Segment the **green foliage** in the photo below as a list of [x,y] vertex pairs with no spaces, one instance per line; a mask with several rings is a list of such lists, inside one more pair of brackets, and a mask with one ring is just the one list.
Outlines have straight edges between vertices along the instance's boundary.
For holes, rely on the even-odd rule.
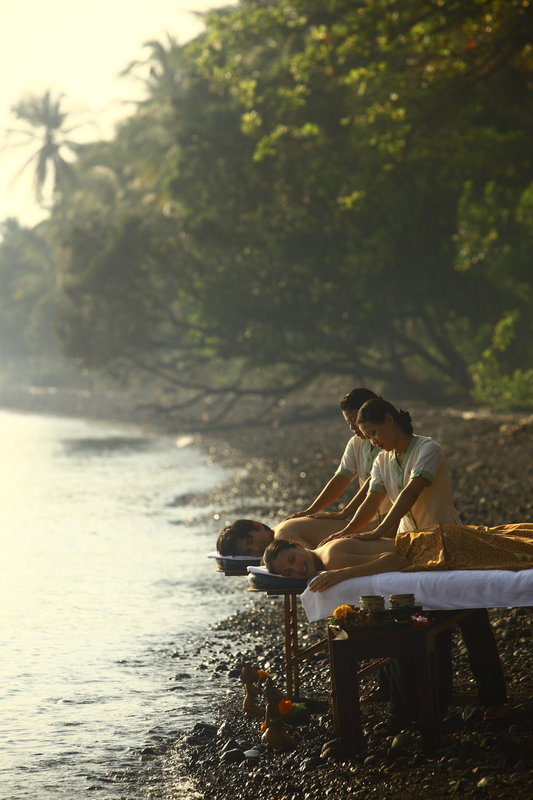
[[[530,98],[532,51],[528,36],[533,10],[521,0],[321,0],[242,0],[238,6],[208,13],[205,33],[183,47],[172,38],[147,44],[148,58],[131,64],[145,83],[147,96],[110,142],[82,147],[76,166],[76,183],[58,198],[49,224],[58,272],[70,305],[59,326],[68,353],[83,365],[122,375],[143,369],[180,385],[234,391],[282,391],[331,374],[378,384],[392,396],[418,393],[429,400],[473,396],[481,403],[527,405],[532,401],[526,387],[531,359],[532,172]],[[512,329],[513,340],[501,348],[502,337]]]
[[515,368],[510,371],[506,363],[511,348],[515,339],[515,330],[518,314],[514,312],[507,315],[500,320],[494,330],[490,345],[482,352],[480,360],[471,366],[473,382],[472,396],[479,403],[490,408],[501,410],[533,408],[533,368]]

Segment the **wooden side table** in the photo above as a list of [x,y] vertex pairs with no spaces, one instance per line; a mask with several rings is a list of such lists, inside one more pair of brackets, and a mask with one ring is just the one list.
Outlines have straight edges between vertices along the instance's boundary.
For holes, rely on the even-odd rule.
[[414,658],[418,692],[420,727],[424,751],[430,754],[440,745],[440,728],[435,656],[435,636],[456,624],[472,612],[465,610],[452,615],[443,622],[426,626],[387,628],[366,628],[349,635],[332,627],[328,627],[328,638],[332,693],[333,716],[336,735],[347,755],[364,751],[365,745],[359,700],[359,676],[357,665],[360,660],[377,658],[409,656]]

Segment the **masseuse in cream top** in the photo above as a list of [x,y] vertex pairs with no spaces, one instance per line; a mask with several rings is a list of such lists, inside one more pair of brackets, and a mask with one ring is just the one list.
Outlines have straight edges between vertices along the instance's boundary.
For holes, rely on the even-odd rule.
[[[368,493],[351,520],[335,537],[354,536],[370,539],[395,536],[396,532],[426,529],[436,524],[460,524],[460,518],[453,502],[451,484],[448,466],[440,445],[431,438],[414,434],[410,414],[406,411],[398,410],[391,404],[381,398],[368,400],[361,408],[357,417],[357,425],[374,447],[380,447],[372,468]],[[391,500],[392,506],[379,525],[369,532],[363,532],[364,525],[374,516],[385,495]]]

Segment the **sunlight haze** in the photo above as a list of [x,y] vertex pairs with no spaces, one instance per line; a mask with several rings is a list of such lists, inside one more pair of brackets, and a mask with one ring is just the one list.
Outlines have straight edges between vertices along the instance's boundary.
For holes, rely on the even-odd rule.
[[94,0],[90,3],[75,4],[67,0],[3,0],[0,16],[0,126],[2,130],[2,150],[0,156],[0,221],[9,216],[17,216],[23,224],[31,225],[47,215],[34,202],[31,166],[20,178],[16,176],[32,153],[31,147],[5,148],[5,128],[17,128],[18,122],[10,112],[11,107],[27,95],[43,95],[49,88],[55,96],[65,94],[64,108],[70,112],[72,125],[81,125],[74,135],[78,141],[90,141],[109,136],[116,121],[128,113],[128,101],[139,100],[141,88],[137,82],[120,77],[119,73],[132,61],[143,57],[143,43],[155,39],[165,42],[167,32],[181,44],[202,31],[202,21],[195,13],[233,4],[225,0],[158,0],[135,3],[130,0]]

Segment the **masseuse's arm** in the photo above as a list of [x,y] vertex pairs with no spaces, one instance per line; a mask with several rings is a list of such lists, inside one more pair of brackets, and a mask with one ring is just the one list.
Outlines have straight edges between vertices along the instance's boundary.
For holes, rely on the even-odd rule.
[[[321,573],[309,583],[308,588],[313,591],[321,592],[330,588],[334,585],[350,578],[360,577],[388,572],[392,572],[400,570],[408,565],[407,559],[393,552],[389,553],[383,553],[376,557],[370,557],[352,556],[357,563],[351,566],[326,571]],[[366,563],[360,563],[364,557]]]
[[[324,544],[335,539],[348,538],[352,537],[357,531],[364,527],[366,523],[375,517],[383,499],[384,494],[376,492],[367,492],[363,501],[359,506],[351,521],[339,532],[323,540],[320,544]],[[362,489],[368,486],[369,480],[363,485]],[[367,538],[380,538],[371,536]]]
[[[386,536],[393,536],[397,531],[400,521],[411,509],[423,490],[432,483],[427,478],[420,476],[416,476],[411,479],[407,485],[398,496],[385,518],[375,529],[369,532],[354,534],[361,539],[376,539]],[[348,526],[343,530],[345,531],[351,526]],[[340,536],[343,532],[342,530],[338,535]]]
[[322,519],[337,519],[342,520],[352,518],[356,511],[361,505],[365,499],[367,494],[370,481],[369,477],[360,488],[357,493],[352,499],[343,509],[338,512],[326,512],[310,514],[313,518]]
[[[292,519],[312,515],[334,502],[346,489],[352,480],[339,473],[335,473],[330,479],[316,498],[305,510],[293,513],[285,519]],[[337,518],[342,519],[348,517],[337,516],[334,511],[329,513],[335,516],[328,515],[329,518]]]

